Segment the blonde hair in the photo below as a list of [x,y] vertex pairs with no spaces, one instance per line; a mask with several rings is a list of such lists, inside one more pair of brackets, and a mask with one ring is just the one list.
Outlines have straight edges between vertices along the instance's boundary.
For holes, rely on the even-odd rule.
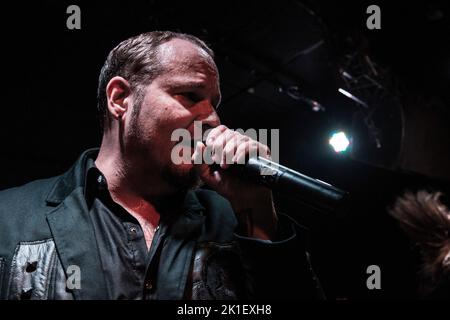
[[437,191],[432,193],[422,190],[415,193],[407,192],[396,200],[394,206],[388,209],[389,213],[400,223],[400,226],[411,239],[419,248],[423,262],[421,270],[422,280],[422,285],[421,292],[425,295],[432,291],[443,282],[448,280],[450,273],[450,211],[440,200],[442,193]]

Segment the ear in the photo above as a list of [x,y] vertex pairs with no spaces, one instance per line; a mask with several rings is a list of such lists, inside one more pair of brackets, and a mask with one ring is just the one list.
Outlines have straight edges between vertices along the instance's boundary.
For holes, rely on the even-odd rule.
[[111,79],[108,83],[106,88],[107,102],[108,111],[112,115],[114,119],[121,119],[126,112],[129,106],[131,97],[131,90],[129,82],[122,77],[116,76]]

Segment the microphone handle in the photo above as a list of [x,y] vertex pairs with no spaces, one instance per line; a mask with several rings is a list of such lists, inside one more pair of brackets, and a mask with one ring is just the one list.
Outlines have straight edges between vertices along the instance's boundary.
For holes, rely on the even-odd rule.
[[261,157],[253,157],[248,160],[242,169],[245,176],[258,183],[263,184],[273,190],[285,195],[292,197],[296,200],[308,206],[321,211],[333,211],[342,205],[347,197],[348,193],[320,180],[312,178],[274,162]]

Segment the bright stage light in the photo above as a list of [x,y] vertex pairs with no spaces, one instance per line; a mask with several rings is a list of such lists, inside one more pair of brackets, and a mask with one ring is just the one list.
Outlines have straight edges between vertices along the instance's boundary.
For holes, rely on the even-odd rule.
[[333,147],[334,151],[338,153],[345,152],[349,146],[350,145],[350,141],[349,140],[344,132],[340,131],[333,134],[329,140],[329,144]]

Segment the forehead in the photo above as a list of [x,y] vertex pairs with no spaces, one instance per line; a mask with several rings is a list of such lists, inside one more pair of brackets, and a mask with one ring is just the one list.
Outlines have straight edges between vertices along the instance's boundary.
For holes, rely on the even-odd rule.
[[205,50],[194,44],[186,40],[180,39],[173,39],[159,46],[158,51],[159,60],[164,69],[166,74],[177,75],[181,75],[196,78],[199,80],[208,81],[218,81],[218,73],[217,68],[213,60]]

